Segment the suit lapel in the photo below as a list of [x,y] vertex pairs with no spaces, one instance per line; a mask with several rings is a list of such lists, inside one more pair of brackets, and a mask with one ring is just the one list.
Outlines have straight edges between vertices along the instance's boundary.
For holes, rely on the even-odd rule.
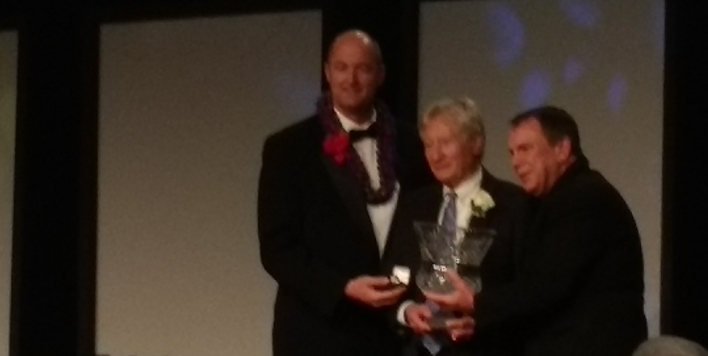
[[497,184],[496,178],[489,173],[486,169],[482,168],[482,178],[480,186],[482,190],[486,191],[492,198],[495,202],[495,207],[491,208],[486,214],[487,221],[493,224],[495,219],[498,214],[498,210],[500,210],[498,197],[496,192]]
[[323,154],[321,158],[331,180],[346,207],[351,219],[362,235],[374,250],[378,253],[378,246],[373,228],[367,208],[367,204],[359,186],[355,179],[344,166],[338,166],[327,156]]
[[[411,199],[412,192],[404,191],[401,192],[393,219],[384,251],[383,260],[387,259],[391,250],[401,248],[399,244],[409,240],[412,236],[402,236],[406,234],[415,234],[413,226],[413,223],[418,221],[437,222],[437,218],[440,206],[442,202],[442,187],[436,183],[436,185],[427,187],[415,193],[415,199]],[[410,206],[402,206],[402,204],[407,204]],[[414,236],[413,241],[418,240]],[[403,224],[409,224],[404,226]]]
[[425,221],[433,222],[437,223],[438,217],[443,200],[443,190],[442,186],[438,184],[435,189],[433,189],[422,200],[422,205],[420,209],[422,213],[418,220]]

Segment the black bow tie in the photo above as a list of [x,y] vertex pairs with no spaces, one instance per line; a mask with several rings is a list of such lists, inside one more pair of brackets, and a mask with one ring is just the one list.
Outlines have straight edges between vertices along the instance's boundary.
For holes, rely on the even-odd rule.
[[367,128],[368,129],[362,130],[350,130],[348,133],[350,141],[353,143],[367,137],[375,139],[377,136],[378,130],[376,121]]

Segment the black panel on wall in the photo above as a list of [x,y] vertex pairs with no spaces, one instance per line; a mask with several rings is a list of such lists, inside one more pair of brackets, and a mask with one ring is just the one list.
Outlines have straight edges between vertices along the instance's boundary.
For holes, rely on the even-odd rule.
[[175,0],[167,1],[153,0],[130,2],[115,0],[106,0],[97,5],[97,14],[102,22],[117,22],[148,21],[167,19],[241,15],[256,13],[302,11],[320,9],[324,0],[241,0],[237,1],[229,0]]
[[18,91],[14,205],[10,351],[12,356],[49,355],[92,355],[94,338],[96,209],[96,175],[98,27],[76,2],[66,2],[56,8],[42,8],[39,3],[29,2],[19,27],[18,52]]
[[698,174],[705,164],[706,114],[707,93],[705,88],[708,83],[705,69],[708,57],[697,49],[706,47],[706,37],[702,34],[706,15],[705,7],[699,7],[692,1],[667,1],[666,5],[664,123],[663,187],[662,264],[662,299],[661,328],[663,333],[673,334],[695,340],[708,348],[708,221],[705,206],[708,199],[708,185],[704,174]]
[[19,0],[8,0],[0,5],[0,31],[7,29],[15,29],[19,21]]

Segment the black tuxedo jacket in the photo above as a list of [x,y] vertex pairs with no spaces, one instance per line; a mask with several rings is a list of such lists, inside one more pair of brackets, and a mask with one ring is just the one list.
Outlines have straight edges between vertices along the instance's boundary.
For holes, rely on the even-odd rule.
[[[480,271],[483,289],[496,287],[508,283],[518,274],[523,257],[522,241],[525,229],[528,198],[520,188],[508,182],[497,179],[484,169],[480,187],[490,194],[495,203],[494,207],[487,212],[485,220],[488,227],[496,230],[496,235],[490,248],[482,263]],[[420,265],[420,251],[413,225],[414,221],[436,222],[443,202],[443,187],[438,183],[423,188],[409,195],[401,206],[402,212],[391,238],[391,258],[385,262],[409,267],[415,273]],[[515,355],[521,342],[509,344],[495,335],[478,333],[471,342],[460,344],[449,343],[445,354],[498,355]],[[407,355],[426,353],[421,347],[418,337],[410,335],[406,351]],[[406,299],[420,301],[425,299],[415,284],[415,279],[413,275]],[[389,321],[398,324],[393,314],[389,314]]]
[[498,333],[512,327],[522,327],[527,338],[524,355],[533,356],[598,356],[628,356],[647,335],[646,322],[643,310],[643,266],[639,235],[632,215],[624,200],[611,184],[606,181],[600,173],[590,169],[585,158],[581,158],[566,171],[548,194],[537,201],[528,236],[524,241],[527,251],[521,276],[508,285],[484,289],[475,299],[477,330],[483,332],[496,329]]
[[[338,165],[322,151],[325,135],[317,117],[311,117],[267,137],[264,145],[258,195],[258,225],[261,261],[265,269],[279,285],[275,302],[272,341],[274,356],[346,355],[359,356],[396,355],[400,347],[396,335],[386,324],[384,311],[351,302],[344,295],[345,284],[351,279],[361,275],[389,275],[382,267],[388,253],[388,246],[381,258],[363,193],[346,165]],[[401,188],[399,202],[413,189],[431,181],[432,176],[424,160],[422,146],[414,127],[396,122],[396,174]],[[394,221],[399,217],[396,211]]]

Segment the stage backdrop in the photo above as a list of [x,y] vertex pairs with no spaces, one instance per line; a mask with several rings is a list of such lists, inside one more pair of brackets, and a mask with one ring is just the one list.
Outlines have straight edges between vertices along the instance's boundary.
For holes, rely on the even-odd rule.
[[[100,81],[99,226],[97,352],[117,356],[269,355],[274,284],[259,263],[255,209],[261,146],[266,134],[312,113],[320,82],[321,16],[317,11],[108,25],[102,27]],[[562,105],[578,118],[584,145],[592,164],[602,170],[627,198],[641,229],[646,262],[647,310],[653,335],[658,329],[662,112],[663,3],[652,0],[629,5],[606,1],[550,1],[539,7],[523,0],[434,2],[422,4],[420,109],[440,96],[468,95],[479,102],[488,125],[487,167],[495,173],[512,180],[506,147],[507,122],[516,111],[544,102]]]
[[498,1],[458,1],[426,3],[422,5],[420,60],[420,109],[438,97],[467,95],[477,101],[487,124],[488,138],[485,165],[494,173],[516,182],[511,172],[506,142],[509,120],[521,110],[546,103],[565,107],[578,120],[583,148],[593,166],[601,171],[618,189],[630,205],[641,234],[645,261],[646,307],[651,334],[658,334],[659,320],[662,155],[663,87],[663,1],[556,0],[542,2],[526,0]]
[[12,224],[14,168],[15,126],[17,63],[17,32],[0,32],[0,355],[7,355],[9,351],[9,329],[12,241]]
[[100,97],[97,334],[97,353],[115,356],[194,356],[269,355],[275,284],[260,265],[256,226],[256,195],[262,143],[267,134],[312,113],[320,87],[321,17],[319,12],[285,13],[142,23],[108,24],[101,28]]

